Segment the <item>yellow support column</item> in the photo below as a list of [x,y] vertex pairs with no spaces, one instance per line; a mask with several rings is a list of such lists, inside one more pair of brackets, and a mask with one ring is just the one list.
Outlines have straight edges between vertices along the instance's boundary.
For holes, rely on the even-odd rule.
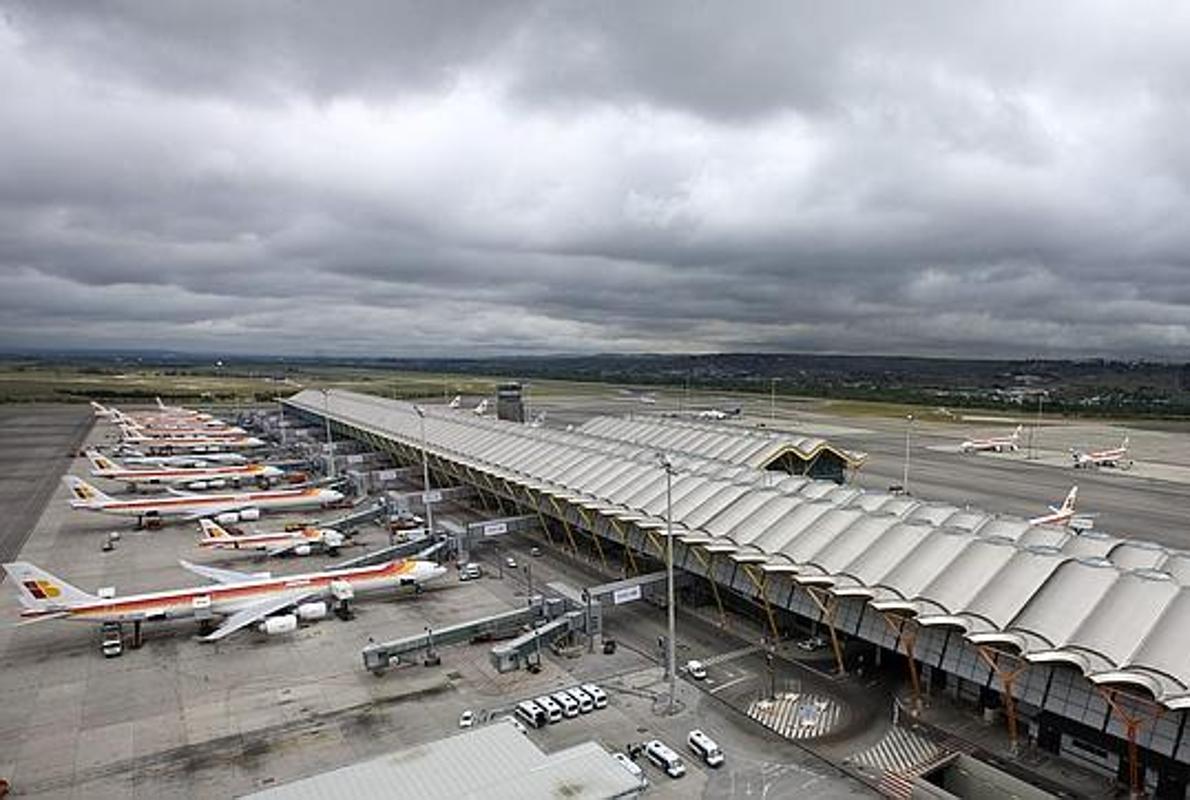
[[842,651],[834,621],[838,605],[838,598],[833,595],[824,598],[819,596],[819,591],[808,585],[805,589],[810,598],[822,613],[827,624],[831,639],[833,652],[835,657],[838,673],[841,677],[846,674],[845,665]]
[[591,537],[598,555],[605,572],[608,569],[606,559],[599,540],[600,538],[593,525],[590,517],[584,507],[578,505],[574,505],[575,510],[576,509],[586,526],[587,531]]
[[570,525],[568,521],[553,496],[547,495],[551,505],[554,509],[556,517],[562,524],[565,532],[570,543],[573,555],[578,558],[578,548]]
[[904,648],[908,661],[914,704],[914,715],[920,715],[922,708],[920,685],[915,661],[914,652],[916,633],[910,626],[910,618],[889,613],[881,613],[882,618],[899,639]]
[[762,579],[757,579],[751,566],[747,564],[743,564],[743,568],[745,573],[754,584],[760,594],[769,622],[772,633],[772,640],[775,645],[779,640],[779,635],[778,628],[772,608],[767,596],[767,575],[762,574]]
[[634,554],[628,542],[628,538],[626,530],[621,526],[619,520],[613,517],[608,517],[614,530],[620,535],[626,556],[625,571],[626,578],[629,565],[633,574],[639,574],[639,569],[636,563]]
[[719,612],[720,620],[720,625],[725,629],[729,629],[728,619],[726,616],[719,592],[713,569],[714,561],[714,554],[709,552],[704,556],[699,547],[692,547],[692,551],[703,566],[706,571],[708,580],[711,586],[713,595]]

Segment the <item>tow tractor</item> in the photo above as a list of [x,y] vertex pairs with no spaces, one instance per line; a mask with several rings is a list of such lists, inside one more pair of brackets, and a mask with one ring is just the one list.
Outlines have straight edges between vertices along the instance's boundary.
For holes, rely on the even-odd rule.
[[119,622],[104,622],[101,628],[101,648],[105,658],[113,658],[122,655],[123,651],[123,640],[122,627]]

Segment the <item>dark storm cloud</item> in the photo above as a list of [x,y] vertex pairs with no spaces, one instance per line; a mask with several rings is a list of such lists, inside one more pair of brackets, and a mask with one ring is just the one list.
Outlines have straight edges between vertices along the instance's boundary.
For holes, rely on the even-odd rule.
[[151,346],[284,353],[440,354],[630,350],[808,349],[978,355],[1138,355],[1183,358],[1190,349],[1190,124],[1190,13],[1181,4],[1051,4],[1043,15],[1027,4],[573,3],[29,3],[4,5],[0,40],[0,343],[16,346]]

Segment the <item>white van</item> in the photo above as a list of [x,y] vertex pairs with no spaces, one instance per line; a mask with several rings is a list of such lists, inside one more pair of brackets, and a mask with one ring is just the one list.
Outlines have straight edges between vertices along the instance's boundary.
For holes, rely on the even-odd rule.
[[516,709],[516,715],[527,725],[534,728],[539,728],[548,724],[548,713],[533,701],[524,701],[519,703]]
[[608,698],[601,688],[594,684],[589,683],[582,684],[580,688],[588,695],[590,696],[596,709],[601,709],[606,707],[608,703]]
[[691,730],[688,736],[688,744],[691,750],[701,758],[711,767],[718,767],[724,763],[724,756],[717,743],[699,729]]
[[594,703],[592,698],[584,691],[578,687],[567,689],[567,692],[578,704],[580,712],[585,714],[594,710]]
[[544,710],[550,724],[561,721],[563,714],[561,707],[553,700],[548,696],[543,696],[535,699],[534,702]]
[[578,702],[568,693],[564,691],[558,691],[550,696],[561,708],[564,716],[568,718],[578,717],[580,711],[580,707]]
[[648,759],[672,778],[679,778],[685,774],[685,767],[679,755],[659,740],[651,740],[645,743],[645,752]]

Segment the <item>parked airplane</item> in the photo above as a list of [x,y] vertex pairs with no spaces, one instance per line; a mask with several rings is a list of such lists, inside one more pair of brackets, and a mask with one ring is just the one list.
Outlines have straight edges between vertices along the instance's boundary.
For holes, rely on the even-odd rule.
[[243,465],[249,463],[249,459],[242,454],[217,452],[198,455],[146,456],[140,451],[131,448],[119,447],[117,449],[124,464],[142,466],[197,467],[205,467],[213,464],[230,465]]
[[959,451],[965,453],[984,451],[992,451],[996,452],[1013,451],[1019,451],[1019,440],[1023,430],[1023,425],[1018,425],[1011,435],[1002,437],[994,437],[982,439],[969,439],[959,444]]
[[716,408],[701,411],[696,414],[697,419],[721,420],[741,415],[741,408],[737,406],[731,409],[723,410]]
[[419,592],[423,584],[444,574],[446,569],[430,561],[398,560],[376,565],[278,577],[201,566],[182,561],[182,566],[218,584],[116,597],[99,597],[83,591],[26,561],[3,565],[17,591],[23,610],[21,616],[26,623],[58,619],[99,623],[108,622],[125,623],[211,616],[222,617],[222,624],[199,640],[213,642],[252,625],[268,635],[296,630],[298,620],[313,621],[327,616],[329,599],[348,599],[357,594],[412,586]]
[[254,482],[265,486],[285,473],[276,467],[258,464],[169,468],[152,468],[130,469],[93,449],[85,452],[92,466],[92,476],[125,483],[134,489],[140,485],[180,485],[193,490],[225,488],[229,484],[237,488],[244,482]]
[[1103,467],[1115,467],[1125,470],[1130,469],[1133,465],[1133,461],[1126,458],[1129,444],[1129,437],[1125,436],[1119,447],[1100,451],[1082,452],[1076,449],[1071,450],[1075,468],[1083,468],[1087,469]]
[[147,427],[142,425],[121,423],[120,427],[123,438],[135,440],[177,439],[206,438],[219,440],[241,438],[245,437],[248,433],[243,429],[238,427],[218,428],[196,427]]
[[333,529],[308,526],[296,531],[282,531],[233,535],[213,520],[204,518],[199,521],[203,534],[198,543],[199,547],[206,549],[229,550],[265,551],[267,556],[278,556],[288,554],[303,556],[320,549],[333,555],[348,540],[345,535]]
[[176,451],[191,452],[216,452],[229,449],[251,449],[263,446],[265,442],[259,438],[247,436],[223,437],[195,436],[178,436],[166,438],[155,438],[125,431],[123,437],[123,443],[152,451],[172,453]]
[[1068,526],[1081,531],[1092,527],[1091,515],[1080,515],[1076,517],[1075,505],[1077,499],[1078,489],[1077,485],[1072,487],[1060,507],[1049,506],[1049,514],[1036,517],[1028,520],[1029,524],[1034,525],[1051,524]]
[[72,491],[71,507],[76,509],[136,517],[139,524],[172,516],[190,520],[213,517],[222,523],[229,524],[239,521],[255,521],[263,511],[326,507],[341,500],[345,495],[335,490],[311,487],[216,494],[193,494],[170,490],[172,496],[139,498],[125,500],[111,497],[76,476],[66,475],[62,479]]
[[477,406],[473,409],[473,413],[478,416],[482,416],[486,414],[489,406],[489,402],[487,398],[483,398]]

